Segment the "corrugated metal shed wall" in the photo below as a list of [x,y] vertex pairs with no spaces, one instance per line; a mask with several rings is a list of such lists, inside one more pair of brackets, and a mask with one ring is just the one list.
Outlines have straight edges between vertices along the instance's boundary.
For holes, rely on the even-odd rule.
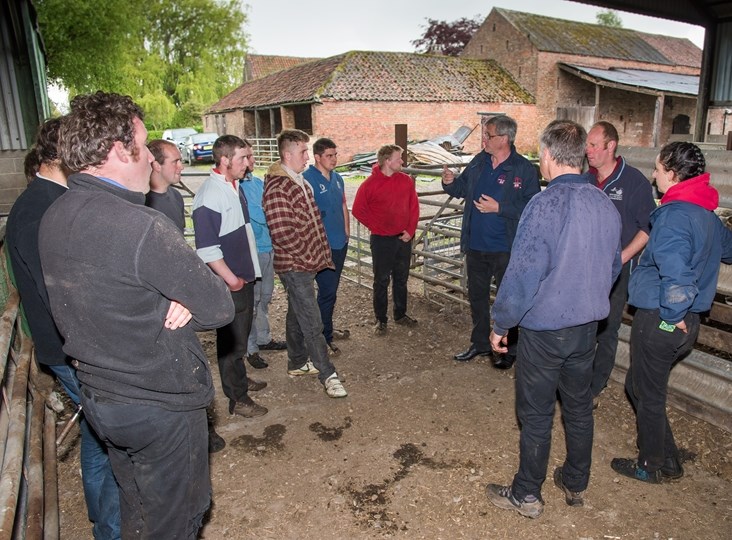
[[14,33],[10,26],[11,17],[6,12],[8,5],[4,3],[0,20],[0,34],[2,40],[0,47],[0,150],[20,150],[28,148],[19,96],[18,78],[16,74],[11,37]]

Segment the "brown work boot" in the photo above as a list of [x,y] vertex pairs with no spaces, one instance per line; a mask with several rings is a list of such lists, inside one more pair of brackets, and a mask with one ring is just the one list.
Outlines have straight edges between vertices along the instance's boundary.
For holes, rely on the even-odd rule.
[[268,411],[268,409],[255,403],[252,399],[247,396],[243,401],[237,402],[230,400],[229,409],[230,414],[237,414],[246,418],[251,418],[265,415]]
[[268,386],[267,385],[268,383],[264,381],[257,381],[253,379],[249,378],[247,378],[248,386],[248,391],[254,392],[259,391],[263,389]]

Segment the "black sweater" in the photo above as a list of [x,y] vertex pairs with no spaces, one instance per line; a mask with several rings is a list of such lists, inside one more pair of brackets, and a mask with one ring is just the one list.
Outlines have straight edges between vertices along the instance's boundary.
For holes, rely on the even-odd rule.
[[62,351],[63,341],[52,318],[38,251],[38,236],[41,219],[52,203],[67,191],[64,186],[41,177],[36,177],[14,203],[8,218],[6,233],[7,248],[26,320],[33,338],[38,362],[47,365],[62,365],[68,361],[68,356]]
[[[86,174],[74,174],[69,179],[69,191],[50,207],[41,223],[39,239],[40,254],[53,315],[65,341],[64,351],[80,362],[77,373],[81,383],[90,387],[100,396],[126,403],[145,403],[173,410],[190,410],[206,407],[214,395],[209,365],[194,331],[224,326],[233,319],[234,308],[230,293],[222,280],[211,272],[184,240],[173,224],[157,211],[144,207],[144,194],[123,189]],[[171,331],[162,326],[171,301],[176,300],[190,310],[194,318],[185,327]]]

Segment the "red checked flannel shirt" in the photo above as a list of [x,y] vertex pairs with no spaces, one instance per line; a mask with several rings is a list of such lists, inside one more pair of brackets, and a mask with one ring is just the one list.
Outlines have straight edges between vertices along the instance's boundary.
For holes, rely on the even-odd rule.
[[263,198],[263,206],[274,250],[274,270],[278,273],[293,271],[314,273],[326,268],[334,269],[331,253],[320,213],[316,205],[314,197],[308,183],[304,180],[304,186],[298,185],[287,173],[280,162],[275,162],[270,168],[266,176]]

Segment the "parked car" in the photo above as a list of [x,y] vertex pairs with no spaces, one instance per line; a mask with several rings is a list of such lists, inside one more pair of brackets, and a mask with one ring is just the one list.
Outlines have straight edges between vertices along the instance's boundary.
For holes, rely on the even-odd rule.
[[188,136],[196,134],[198,132],[193,128],[175,128],[171,129],[166,129],[162,135],[162,139],[174,142],[180,149],[185,140]]
[[213,144],[218,137],[218,133],[202,133],[188,136],[182,144],[181,151],[183,161],[190,165],[195,162],[204,161],[213,161],[213,157],[212,150]]

